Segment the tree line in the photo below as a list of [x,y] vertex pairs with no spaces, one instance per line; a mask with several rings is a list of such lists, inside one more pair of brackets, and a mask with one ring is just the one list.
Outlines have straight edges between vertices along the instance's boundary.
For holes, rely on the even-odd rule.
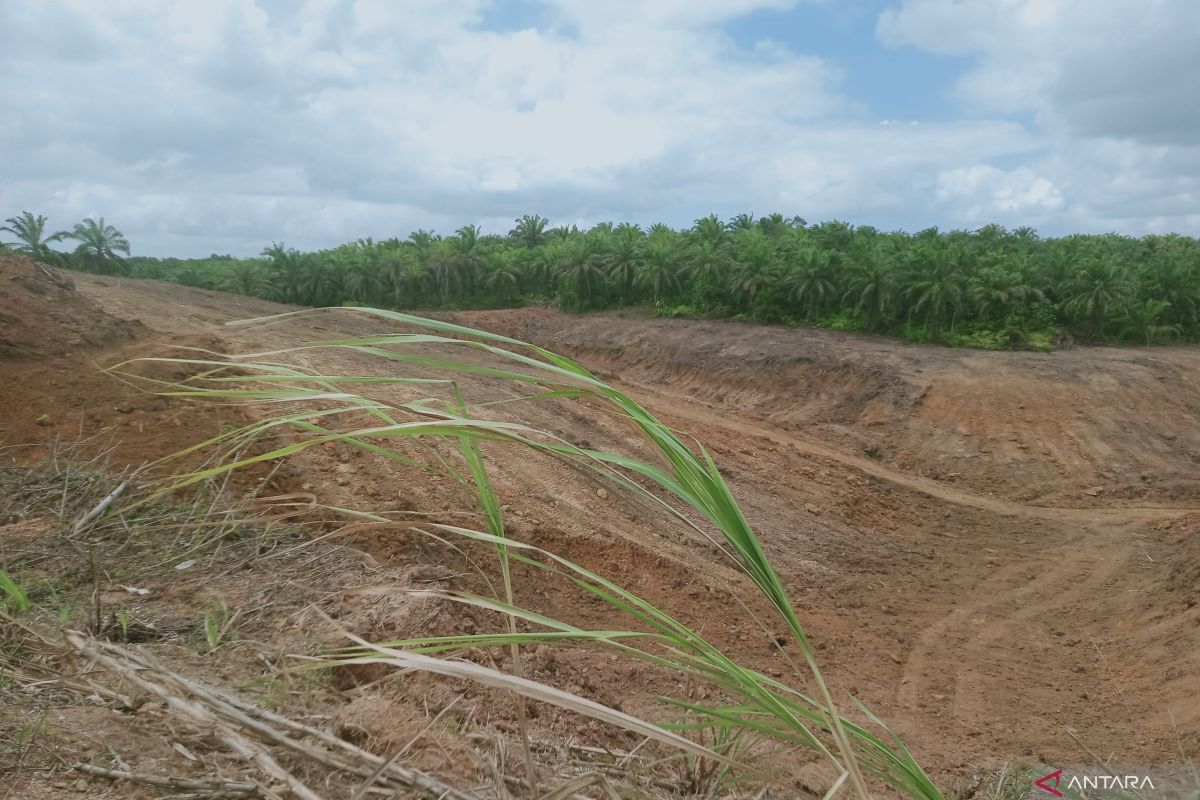
[[[487,235],[471,224],[446,237],[421,229],[403,239],[361,240],[309,253],[275,242],[254,259],[215,255],[199,259],[129,257],[126,239],[102,220],[86,220],[70,232],[44,237],[45,220],[27,212],[4,228],[18,237],[12,247],[42,260],[93,271],[162,279],[303,305],[357,304],[412,309],[473,309],[553,302],[569,312],[647,305],[663,316],[728,317],[758,322],[810,325],[975,347],[1048,349],[1070,341],[1149,343],[1200,339],[1200,241],[1175,234],[1134,237],[1112,234],[1042,238],[1032,229],[988,225],[973,231],[886,232],[836,221],[810,225],[799,217],[739,215],[729,220],[706,216],[687,229],[603,223],[590,228],[552,227],[544,216],[523,215],[506,235]],[[47,243],[69,237],[80,242],[74,253],[58,254]]]
[[[72,230],[47,233],[47,218],[27,211],[16,217],[5,219],[5,226],[0,226],[0,233],[10,233],[17,241],[0,244],[0,251],[6,250],[27,255],[35,260],[55,266],[65,266],[87,271],[105,274],[124,274],[129,266],[121,254],[130,255],[130,245],[123,235],[103,219],[88,218],[76,224]],[[78,244],[72,251],[64,253],[51,248],[50,244],[74,239]]]

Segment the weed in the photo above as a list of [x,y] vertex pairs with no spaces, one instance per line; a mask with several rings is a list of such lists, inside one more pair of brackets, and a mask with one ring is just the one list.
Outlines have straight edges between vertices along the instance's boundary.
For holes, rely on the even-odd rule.
[[[420,465],[399,447],[406,440],[436,453],[429,442],[446,441],[457,445],[486,521],[486,531],[442,524],[428,526],[428,535],[494,547],[503,577],[503,597],[486,597],[457,592],[440,595],[447,600],[507,615],[507,632],[425,637],[373,644],[351,636],[357,645],[330,659],[331,663],[387,663],[481,683],[581,713],[675,747],[694,756],[698,783],[723,782],[733,759],[713,747],[729,748],[749,735],[815,751],[833,763],[840,778],[860,799],[869,797],[866,773],[913,797],[937,800],[942,796],[902,742],[856,700],[857,710],[885,733],[881,736],[842,715],[816,662],[814,650],[780,578],[710,455],[701,447],[697,453],[639,403],[600,380],[575,361],[518,340],[447,323],[376,309],[357,309],[361,313],[425,330],[325,342],[223,361],[164,359],[209,369],[191,381],[159,386],[169,396],[296,404],[296,409],[218,436],[187,451],[223,445],[236,453],[217,464],[179,476],[156,491],[158,497],[248,465],[275,460],[326,443],[341,443],[411,467]],[[752,580],[796,641],[815,693],[811,695],[742,665],[693,630],[629,590],[553,552],[508,537],[479,442],[504,442],[547,454],[631,492],[703,536]],[[323,375],[279,362],[291,352],[323,347],[461,375],[480,375],[537,388],[529,403],[556,398],[580,398],[635,427],[655,451],[655,462],[624,454],[578,447],[527,425],[471,415],[455,384],[455,401],[445,407],[426,399],[392,403],[352,391],[356,385],[450,383],[444,379]],[[712,686],[730,702],[715,706],[685,698],[665,698],[688,719],[658,725],[525,678],[438,655],[470,648],[507,647],[519,666],[519,645],[590,646],[672,671],[682,680]],[[519,564],[546,578],[557,576],[630,616],[637,630],[584,630],[513,603],[512,564]],[[245,447],[259,437],[289,428],[299,432],[296,440],[247,456]],[[500,361],[498,367],[409,349],[462,349]],[[205,617],[209,649],[217,647],[232,621]],[[439,464],[461,484],[468,480],[440,455]],[[341,509],[355,518],[385,523],[387,517]],[[708,746],[696,739],[704,730]]]
[[13,613],[19,613],[32,608],[32,604],[23,588],[10,576],[4,570],[0,570],[0,589],[3,593],[4,608]]
[[218,608],[213,609],[205,614],[203,626],[207,648],[206,652],[211,652],[232,639],[232,627],[240,613],[232,613],[225,601],[221,600]]
[[47,583],[46,588],[50,599],[51,609],[54,613],[60,630],[65,627],[69,621],[71,616],[71,608],[63,596],[58,586],[53,583]]
[[1028,765],[1021,763],[1010,763],[1004,765],[985,785],[977,796],[984,800],[1026,800],[1033,795],[1034,773]]
[[7,767],[12,768],[21,765],[28,756],[30,752],[37,744],[38,739],[43,738],[49,731],[48,719],[50,714],[49,709],[42,711],[37,721],[18,726],[8,739],[6,748],[9,752],[11,762]]
[[119,627],[120,627],[123,641],[129,641],[129,621],[126,609],[122,607],[117,611],[117,619]]

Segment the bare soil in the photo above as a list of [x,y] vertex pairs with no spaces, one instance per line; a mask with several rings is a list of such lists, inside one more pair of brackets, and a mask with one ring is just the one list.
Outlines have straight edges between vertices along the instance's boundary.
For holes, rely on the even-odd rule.
[[77,293],[69,273],[21,257],[0,255],[0,360],[59,355],[130,340],[144,331],[140,321],[107,315],[84,295]]
[[[610,314],[568,316],[543,308],[447,315],[458,322],[519,337],[573,356],[710,449],[795,597],[829,677],[840,693],[851,692],[888,722],[944,786],[976,770],[1016,760],[1060,763],[1093,761],[1089,751],[1129,764],[1200,757],[1200,575],[1200,348],[1082,348],[1046,354],[958,351],[833,332]],[[15,462],[41,457],[51,437],[93,436],[114,446],[113,463],[138,465],[203,439],[241,412],[157,399],[98,370],[133,356],[168,353],[177,344],[238,353],[387,329],[382,323],[351,314],[308,316],[252,327],[224,327],[227,321],[289,310],[277,304],[163,283],[75,275],[71,302],[103,316],[96,329],[128,332],[73,341],[56,319],[0,303],[0,340],[19,343],[0,364],[0,442]],[[735,594],[748,592],[745,581],[718,558],[638,503],[603,492],[558,463],[496,448],[490,453],[515,535],[603,572],[691,623],[745,662],[783,675],[786,664],[762,632],[749,625]],[[304,452],[261,479],[280,491],[310,492],[328,504],[449,513],[471,503],[453,483],[331,449]],[[533,675],[631,711],[651,713],[664,677],[590,654],[537,654]],[[383,566],[453,585],[441,552],[411,537],[374,532],[345,540]],[[626,430],[566,400],[529,411],[529,421],[577,443],[639,447]],[[617,624],[609,612],[553,586],[524,588],[520,601],[585,624]],[[355,616],[358,634],[383,637],[433,624],[468,629],[477,622],[440,614],[433,617]],[[607,731],[551,714],[534,721],[543,734],[604,743]],[[320,351],[299,355],[311,366],[370,374],[388,367]],[[513,393],[490,378],[463,382],[467,394]],[[352,703],[353,688],[378,676],[340,677]]]

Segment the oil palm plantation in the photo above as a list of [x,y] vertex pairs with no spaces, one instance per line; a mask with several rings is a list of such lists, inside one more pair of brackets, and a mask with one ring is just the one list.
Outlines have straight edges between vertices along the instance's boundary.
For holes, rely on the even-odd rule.
[[44,217],[25,211],[0,225],[0,245],[50,263],[59,260],[52,243],[69,237],[76,248],[63,265],[104,273],[120,273],[131,267],[135,274],[306,304],[351,302],[412,308],[500,306],[532,301],[557,302],[564,308],[602,308],[656,300],[665,315],[725,316],[749,312],[757,319],[776,321],[835,314],[850,327],[946,343],[994,342],[996,347],[1052,341],[1067,328],[1085,338],[1137,342],[1177,339],[1200,342],[1200,240],[1180,235],[1133,237],[1110,234],[1041,238],[1031,229],[986,225],[974,231],[927,229],[913,235],[831,221],[810,226],[800,217],[739,215],[727,221],[709,214],[680,232],[660,223],[645,232],[633,224],[594,223],[585,234],[575,225],[551,226],[545,216],[525,215],[505,237],[485,235],[476,225],[466,225],[444,240],[431,230],[417,230],[406,239],[364,240],[305,254],[279,244],[265,249],[261,260],[214,256],[198,259],[128,258],[129,241],[103,219],[84,220],[69,233],[51,232]]

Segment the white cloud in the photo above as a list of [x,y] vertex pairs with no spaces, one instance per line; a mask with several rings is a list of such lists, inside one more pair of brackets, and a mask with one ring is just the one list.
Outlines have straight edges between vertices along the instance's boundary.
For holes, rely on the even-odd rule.
[[[503,231],[515,215],[536,211],[565,222],[612,218],[685,224],[701,213],[780,210],[814,219],[840,217],[884,227],[971,224],[1033,215],[1051,229],[1114,227],[1135,232],[1169,226],[1194,232],[1199,159],[1188,139],[1196,104],[1174,102],[1189,87],[1192,50],[1180,47],[1191,1],[1149,3],[1141,17],[1114,0],[1003,0],[968,2],[909,0],[880,18],[878,32],[884,42],[973,58],[957,93],[976,110],[971,119],[881,125],[842,91],[843,66],[772,43],[740,48],[720,25],[749,11],[790,8],[797,0],[660,0],[656,2],[545,0],[546,25],[501,33],[482,28],[489,2],[354,0],[212,0],[208,2],[45,0],[8,6],[0,38],[0,104],[19,113],[0,116],[0,208],[3,216],[30,208],[63,227],[88,214],[104,215],[124,230],[139,252],[254,252],[273,239],[310,247],[476,221]],[[1110,66],[1101,61],[1110,10],[1128,33]]]
[[1166,141],[1196,145],[1200,128],[1200,106],[1195,101],[1200,89],[1200,5],[1192,0],[973,0],[904,0],[899,7],[883,12],[876,27],[880,39],[891,46],[911,45],[939,54],[978,56],[975,65],[959,82],[959,96],[984,111],[1036,113],[1044,124],[1065,126],[1075,135]]
[[[1109,228],[1138,234],[1168,228],[1196,234],[1195,203],[1200,194],[1200,32],[1200,3],[1190,0],[905,0],[880,16],[877,26],[879,40],[892,46],[914,46],[937,54],[973,57],[973,63],[957,83],[957,96],[979,113],[1028,115],[1048,146],[1044,155],[1027,163],[1025,172],[958,168],[945,171],[945,191],[959,191],[966,176],[974,176],[989,187],[985,193],[1035,174],[1056,188],[1061,223],[1089,230]],[[1004,213],[1011,198],[990,205],[975,195],[979,213]]]
[[1025,224],[1037,223],[1063,206],[1063,196],[1050,180],[1025,167],[1007,171],[985,164],[976,165],[944,171],[937,176],[937,198],[949,204],[958,206],[965,217],[983,224],[990,222],[1001,222]]

